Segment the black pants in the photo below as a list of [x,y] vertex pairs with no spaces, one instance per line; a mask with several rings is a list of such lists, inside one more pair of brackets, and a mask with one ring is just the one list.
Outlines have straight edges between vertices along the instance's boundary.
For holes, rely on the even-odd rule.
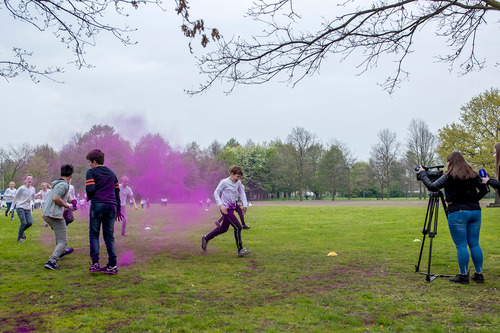
[[[244,219],[244,215],[242,209],[239,205],[236,205],[235,211],[237,212],[239,216],[239,220],[241,221],[242,226],[244,226],[246,225]],[[224,218],[224,214],[223,213],[221,217],[218,221],[218,223],[220,223],[222,222]]]
[[234,209],[227,209],[227,214],[223,215],[223,219],[221,225],[215,229],[206,236],[206,240],[208,241],[221,234],[226,233],[231,225],[234,229],[234,235],[236,243],[238,250],[242,249],[242,244],[241,235],[242,227],[240,223],[234,214]]

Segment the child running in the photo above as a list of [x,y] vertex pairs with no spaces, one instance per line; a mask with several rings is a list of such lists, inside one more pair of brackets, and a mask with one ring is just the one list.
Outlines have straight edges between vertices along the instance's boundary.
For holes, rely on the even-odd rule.
[[138,208],[135,201],[134,196],[132,189],[128,186],[129,179],[125,176],[121,176],[121,184],[119,184],[120,194],[121,212],[123,217],[122,222],[122,226],[121,235],[123,236],[127,236],[126,229],[127,222],[127,218],[126,203],[127,203],[129,199],[133,204],[135,208],[135,210],[138,210]]
[[57,262],[65,256],[73,252],[74,248],[67,248],[67,224],[63,217],[64,209],[74,210],[77,208],[67,203],[74,199],[68,196],[70,187],[69,183],[74,171],[73,165],[63,165],[61,168],[61,178],[54,181],[51,185],[51,196],[47,199],[43,205],[43,218],[46,223],[51,226],[54,232],[56,242],[56,246],[52,254],[49,258],[44,267],[51,270],[60,269]]
[[32,184],[33,180],[33,176],[30,174],[26,174],[24,177],[24,185],[20,187],[17,191],[11,206],[10,209],[13,212],[14,206],[20,219],[20,225],[18,234],[18,238],[17,242],[24,242],[26,239],[25,231],[32,226],[33,222],[33,218],[31,212],[31,201],[35,199],[35,190]]
[[234,210],[236,209],[238,196],[241,198],[243,207],[242,211],[245,215],[247,208],[247,201],[241,180],[243,173],[242,169],[238,166],[233,166],[230,172],[230,176],[228,178],[221,180],[214,193],[215,200],[223,216],[222,224],[207,235],[202,237],[202,248],[204,252],[206,250],[208,242],[215,237],[226,232],[231,224],[234,229],[234,234],[239,256],[244,256],[252,252],[243,247],[241,237],[242,226],[234,214]]
[[42,211],[45,205],[45,204],[49,198],[51,189],[51,187],[48,183],[44,182],[41,184],[42,188],[37,194],[36,192],[36,197],[37,199],[41,198],[41,205]]
[[[12,206],[12,203],[14,199],[17,192],[17,189],[15,189],[15,183],[16,182],[12,181],[9,184],[9,188],[4,191],[4,195],[6,206],[5,216],[8,216]],[[12,210],[11,213],[11,220],[14,220],[14,210]]]
[[[36,197],[37,199],[41,198],[41,204],[42,212],[44,208],[46,203],[49,198],[51,190],[51,188],[49,184],[45,182],[44,182],[41,184],[42,188],[37,194],[36,192]],[[45,223],[45,227],[48,227],[48,225],[46,221]]]

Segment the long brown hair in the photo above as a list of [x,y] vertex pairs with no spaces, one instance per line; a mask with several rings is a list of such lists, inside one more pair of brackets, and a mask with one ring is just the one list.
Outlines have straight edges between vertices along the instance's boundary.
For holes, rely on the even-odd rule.
[[494,146],[495,154],[496,152],[495,161],[495,171],[497,179],[500,179],[500,143],[498,143]]
[[466,161],[461,153],[457,151],[454,151],[447,156],[447,162],[449,163],[447,171],[447,175],[453,178],[458,179],[469,179],[478,177],[478,172]]

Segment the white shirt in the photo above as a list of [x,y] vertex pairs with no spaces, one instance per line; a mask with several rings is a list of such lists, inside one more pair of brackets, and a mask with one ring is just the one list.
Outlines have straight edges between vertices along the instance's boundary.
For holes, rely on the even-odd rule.
[[241,181],[234,182],[229,178],[221,180],[214,193],[215,200],[218,206],[224,204],[228,209],[232,209],[236,208],[238,196],[240,197],[242,201],[243,207],[247,207],[247,200],[246,195],[244,191],[244,187]]
[[42,208],[45,204],[45,203],[49,197],[51,190],[49,189],[47,189],[47,191],[40,190],[36,195],[36,197],[40,196],[41,194],[41,202]]
[[127,198],[132,197],[133,197],[133,193],[132,189],[128,186],[127,187],[123,187],[122,184],[119,184],[120,194],[120,203],[122,207],[125,206],[126,206],[127,200]]
[[13,201],[15,196],[17,192],[17,189],[14,188],[14,189],[7,188],[4,192],[4,194],[5,202],[8,203]]
[[21,208],[26,210],[30,210],[31,208],[31,200],[35,200],[35,190],[33,186],[27,187],[24,185],[18,189],[14,199],[13,202],[12,207],[16,205],[16,208]]
[[75,189],[73,185],[70,184],[69,187],[69,189],[66,196],[63,199],[63,201],[67,202],[70,197],[73,201],[73,199],[76,199]]

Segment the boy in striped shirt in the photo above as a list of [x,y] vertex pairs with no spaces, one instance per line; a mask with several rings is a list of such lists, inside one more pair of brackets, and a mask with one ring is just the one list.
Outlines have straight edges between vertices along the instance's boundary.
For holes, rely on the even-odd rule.
[[[100,272],[110,274],[117,274],[117,257],[115,248],[114,229],[114,225],[115,219],[121,220],[121,209],[119,191],[119,184],[116,176],[114,172],[104,165],[104,154],[100,149],[95,149],[88,153],[86,157],[91,168],[86,172],[86,190],[87,198],[91,201],[89,227],[90,253],[92,264],[88,272]],[[108,253],[108,264],[103,267],[99,267],[99,238],[101,226],[102,226],[103,237]]]

